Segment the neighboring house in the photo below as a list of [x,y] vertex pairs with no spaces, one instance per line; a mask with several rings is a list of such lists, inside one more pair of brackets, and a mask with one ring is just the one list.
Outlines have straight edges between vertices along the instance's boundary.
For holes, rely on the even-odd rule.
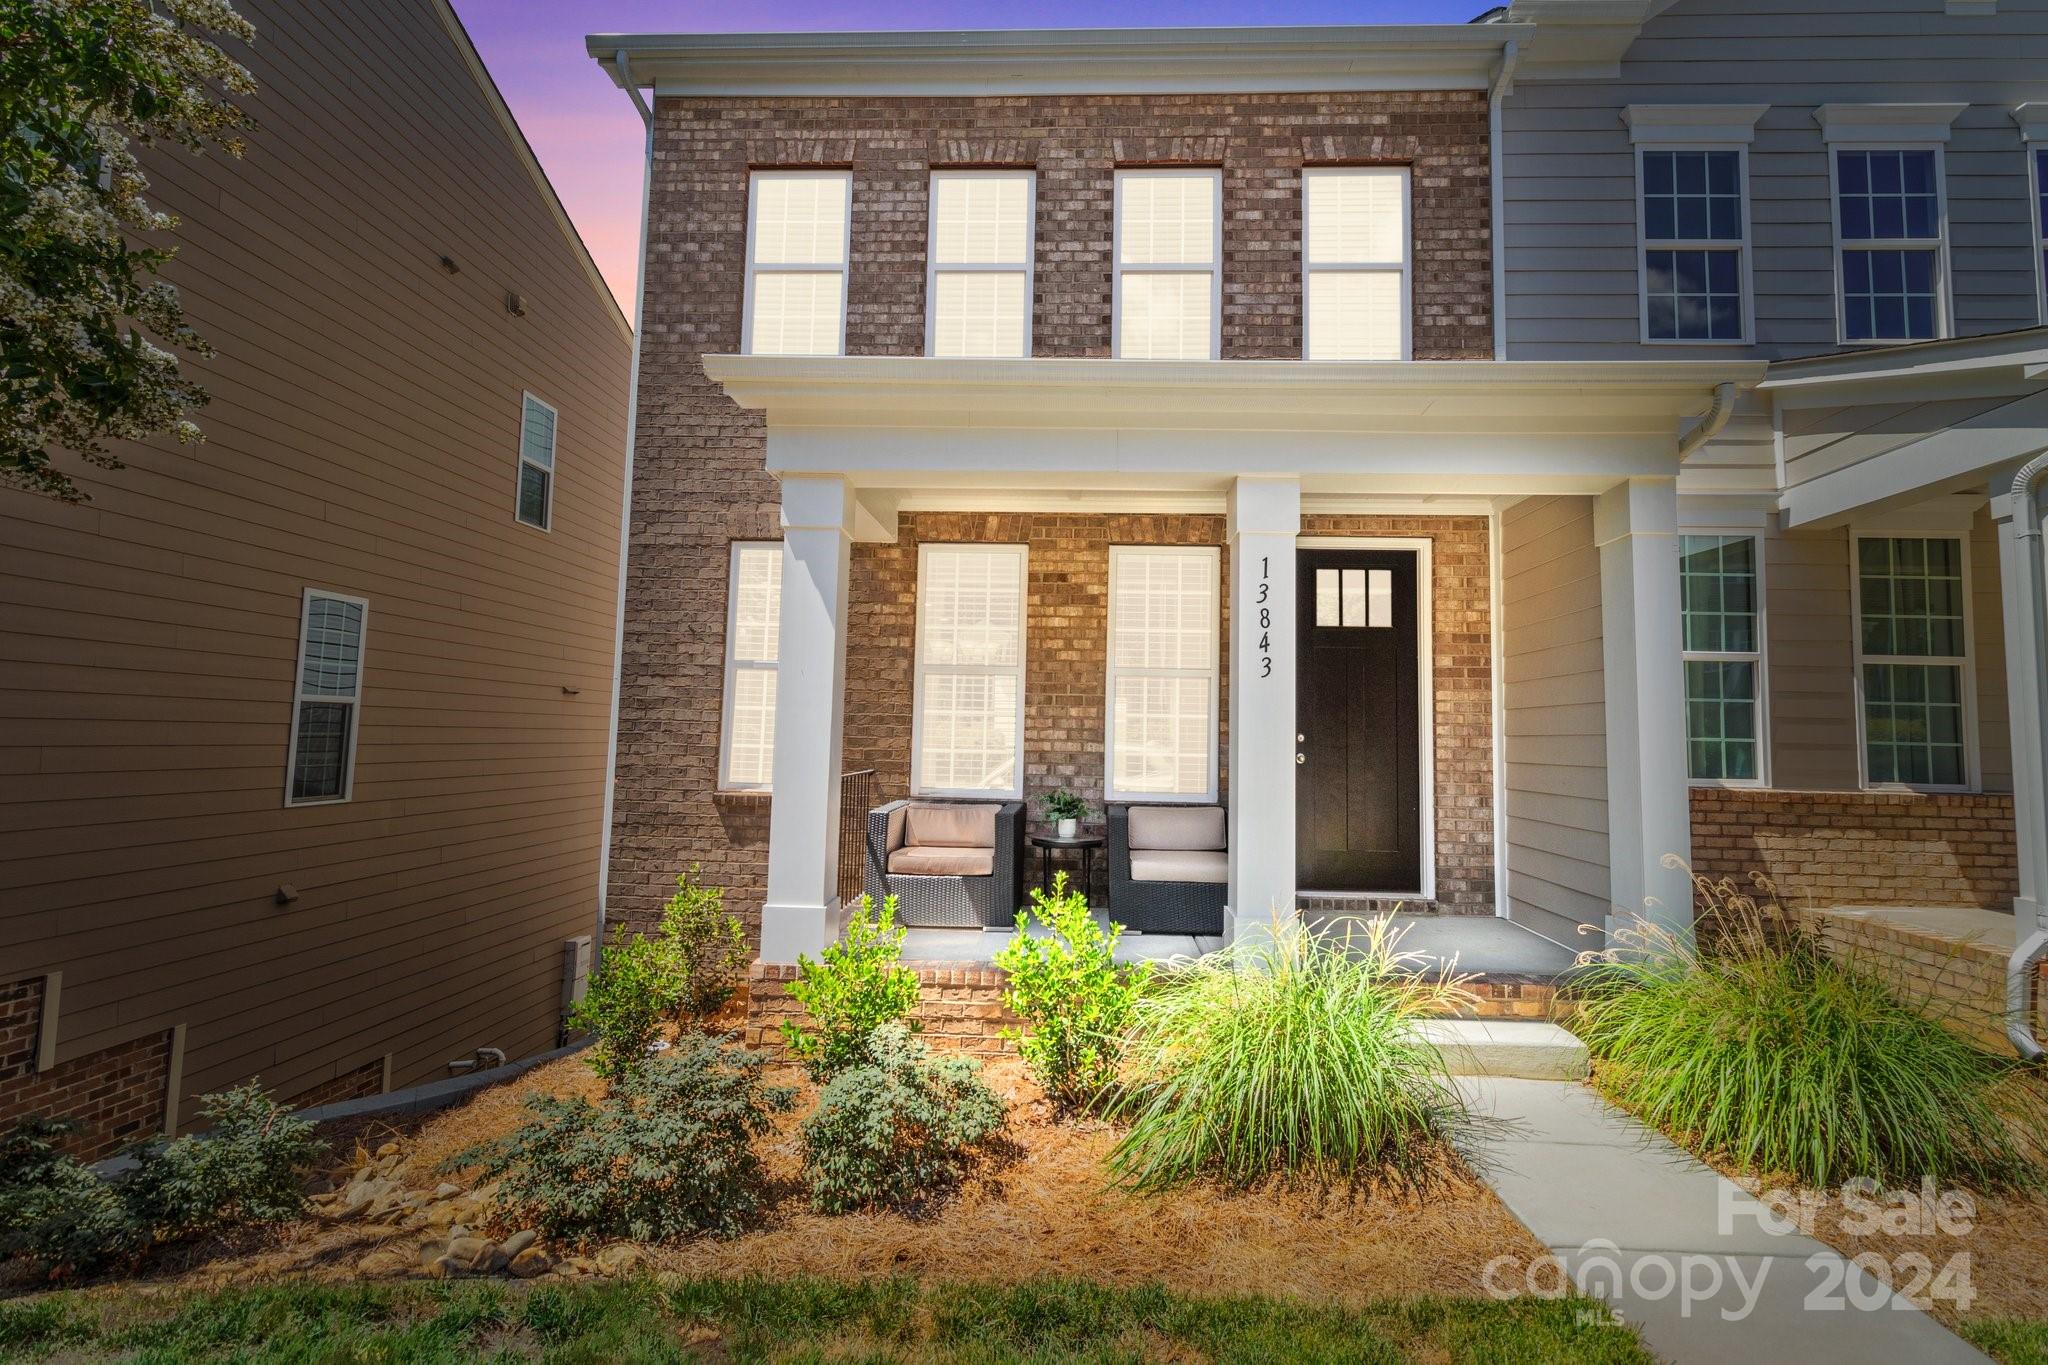
[[242,57],[259,83],[245,158],[150,153],[151,200],[181,218],[169,278],[218,356],[185,364],[212,393],[199,446],[158,440],[121,449],[126,469],[77,475],[92,500],[77,506],[0,491],[1,648],[8,702],[0,768],[0,1124],[31,1111],[82,1119],[93,1155],[192,1118],[191,1097],[257,1077],[282,1097],[311,1104],[439,1078],[484,1047],[516,1057],[555,1046],[561,1026],[565,944],[595,929],[631,334],[445,0],[244,0],[260,38]]
[[[2020,884],[2014,822],[2041,843],[2037,745],[2008,697],[2038,690],[2039,621],[2002,582],[2027,564],[1982,512],[1988,489],[2048,440],[2011,402],[2040,387],[2042,333],[1873,351],[1863,341],[2037,324],[2041,244],[2027,102],[2048,98],[2041,3],[1794,7],[1525,0],[1469,26],[908,34],[592,36],[588,49],[638,101],[652,87],[646,276],[609,895],[613,919],[647,920],[676,870],[697,863],[760,923],[756,999],[837,933],[864,806],[892,798],[1013,802],[1069,785],[1093,802],[1227,806],[1226,933],[1302,908],[1388,906],[1506,917],[1575,948],[1625,913],[1689,921],[1685,860],[1781,874],[1797,896],[2009,907]],[[1952,124],[1969,130],[1971,221],[1946,212],[1939,154],[1931,247],[1922,150]],[[1811,93],[1699,88],[1723,60],[1805,83],[1839,70],[1879,84]],[[1950,42],[1959,107],[1935,129],[1920,78],[1884,71]],[[1897,450],[1906,429],[1998,429],[1948,465]],[[1773,35],[1841,15],[1833,63]],[[1831,192],[1853,200],[1848,242],[1827,236]],[[1858,407],[1929,386],[1938,402]],[[1771,208],[1749,200],[1772,151]],[[1665,230],[1636,239],[1637,200]],[[1788,358],[1856,347],[1850,361]]]

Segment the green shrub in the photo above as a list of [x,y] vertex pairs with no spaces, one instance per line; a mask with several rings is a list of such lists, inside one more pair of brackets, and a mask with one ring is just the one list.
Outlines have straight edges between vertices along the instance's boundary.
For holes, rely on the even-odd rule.
[[1755,1171],[1790,1174],[1823,1188],[1858,1176],[1893,1184],[1957,1180],[1987,1186],[2042,1187],[2041,1158],[2048,1145],[2039,1082],[2017,1059],[1995,1055],[1944,1025],[1937,1008],[1896,996],[1880,973],[1853,957],[1835,958],[1774,907],[1723,883],[1697,880],[1705,903],[1697,947],[1647,923],[1617,934],[1615,948],[1569,982],[1569,997],[1578,1007],[1573,1027],[1596,1058],[1595,1083],[1616,1102],[1700,1152],[1725,1156]]
[[902,1207],[916,1204],[953,1185],[963,1173],[969,1152],[999,1131],[1004,1119],[1003,1101],[981,1080],[979,1066],[967,1057],[936,1057],[899,1022],[879,1027],[868,1041],[868,1061],[837,1074],[823,1089],[816,1110],[800,1125],[812,1204],[823,1213],[845,1213],[873,1207]]
[[1455,981],[1422,975],[1422,955],[1399,951],[1397,934],[1384,917],[1322,937],[1294,919],[1249,936],[1168,976],[1137,1002],[1124,1093],[1112,1111],[1131,1125],[1108,1159],[1113,1176],[1133,1187],[1152,1191],[1205,1175],[1243,1186],[1275,1172],[1422,1182],[1435,1171],[1452,1136],[1468,1121],[1468,1111],[1437,1052],[1414,1031],[1418,1019],[1470,1000]]
[[153,1246],[238,1225],[286,1221],[304,1212],[302,1178],[322,1149],[312,1127],[251,1083],[200,1099],[199,1114],[210,1126],[203,1134],[150,1142],[133,1151],[137,1166],[124,1178],[109,1182],[60,1150],[61,1139],[77,1125],[35,1118],[22,1121],[0,1143],[0,1257],[19,1257],[52,1278],[86,1272],[108,1264],[136,1261]]
[[794,1107],[795,1090],[763,1084],[766,1057],[703,1034],[685,1033],[674,1048],[619,1076],[601,1102],[537,1095],[528,1100],[530,1119],[510,1135],[471,1148],[450,1159],[449,1168],[479,1167],[486,1178],[500,1178],[497,1203],[550,1238],[569,1240],[616,1237],[660,1243],[699,1233],[736,1236],[757,1217],[764,1203],[765,1173],[751,1143],[773,1129],[774,1116]]
[[806,1063],[814,1079],[825,1081],[844,1070],[870,1062],[870,1042],[877,1030],[908,1016],[919,1000],[919,985],[915,972],[901,965],[901,947],[908,931],[895,925],[896,897],[886,897],[877,916],[870,897],[864,896],[837,942],[826,947],[819,962],[800,955],[798,977],[789,987],[789,995],[803,1006],[815,1031],[785,1019],[780,1027],[787,1047]]
[[[1150,980],[1150,963],[1120,969],[1113,956],[1122,928],[1113,924],[1106,932],[1089,910],[1085,892],[1069,892],[1065,873],[1059,873],[1052,894],[1033,888],[1031,910],[1018,916],[1017,932],[996,955],[993,963],[1007,974],[1003,1002],[1029,1025],[1028,1031],[1005,1029],[1004,1036],[1015,1042],[1035,1078],[1059,1110],[1091,1106],[1114,1080],[1136,1002]],[[1051,932],[1049,937],[1035,937],[1026,930],[1030,918]]]
[[677,893],[665,904],[659,934],[672,948],[677,972],[680,1014],[687,1020],[703,1023],[715,1016],[733,996],[750,960],[743,924],[724,909],[723,888],[700,885],[692,880],[698,870],[693,867],[691,872],[677,877]]

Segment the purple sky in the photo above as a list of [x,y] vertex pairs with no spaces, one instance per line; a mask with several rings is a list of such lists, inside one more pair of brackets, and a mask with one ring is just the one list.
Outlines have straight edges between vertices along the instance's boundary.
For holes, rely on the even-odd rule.
[[716,5],[690,0],[454,0],[455,7],[600,267],[630,317],[636,283],[642,132],[628,100],[584,53],[584,36],[593,32],[761,31],[1128,26],[1464,22],[1490,6],[1487,0],[1301,0],[1286,5],[1255,0],[1130,0],[1108,7],[1096,0],[1026,0],[1000,5],[920,0],[724,0]]

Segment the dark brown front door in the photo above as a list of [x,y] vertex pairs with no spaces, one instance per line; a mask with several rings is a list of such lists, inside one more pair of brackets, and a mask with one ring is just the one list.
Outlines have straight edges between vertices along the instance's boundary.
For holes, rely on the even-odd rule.
[[1403,549],[1305,549],[1299,553],[1298,612],[1298,885],[1305,891],[1417,892],[1421,889],[1421,788],[1419,734],[1417,552]]

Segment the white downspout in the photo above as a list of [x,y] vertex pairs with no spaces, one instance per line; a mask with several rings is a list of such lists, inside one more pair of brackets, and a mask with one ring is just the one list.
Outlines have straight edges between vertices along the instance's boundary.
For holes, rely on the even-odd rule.
[[594,949],[601,953],[607,926],[607,899],[615,799],[616,771],[623,674],[623,656],[637,430],[637,410],[641,368],[644,313],[648,287],[648,246],[654,142],[654,113],[634,82],[627,53],[622,49],[615,54],[614,65],[622,85],[642,119],[645,130],[642,207],[639,243],[639,272],[633,321],[633,345],[629,386],[619,540],[612,692],[605,765]]
[[1504,45],[1500,62],[1489,85],[1491,214],[1491,260],[1493,295],[1493,360],[1507,359],[1507,336],[1504,219],[1503,101],[1513,88],[1513,78],[1519,57],[1518,43],[1511,38]]
[[1736,401],[1737,385],[1732,382],[1723,382],[1716,386],[1712,405],[1689,432],[1679,441],[1678,454],[1681,463],[1692,454],[1721,433],[1732,416]]
[[[2011,489],[2013,530],[2018,562],[2011,586],[2017,590],[2021,638],[2007,641],[2008,650],[2023,652],[2027,662],[2028,694],[2012,696],[2009,704],[2017,711],[2014,742],[2031,746],[2037,752],[2015,758],[2033,769],[2028,782],[2038,784],[2042,774],[2048,773],[2048,620],[2044,620],[2044,608],[2048,608],[2048,569],[2044,569],[2041,491],[2048,478],[2048,454],[2037,455],[2017,472]],[[2037,899],[2033,926],[2016,926],[2018,943],[2008,962],[2006,986],[2006,1034],[2018,1053],[2028,1060],[2042,1059],[2045,1050],[2029,1024],[2029,979],[2037,962],[2048,952],[2048,928],[2038,902],[2045,888],[2028,888]],[[2020,830],[2019,838],[2041,837],[2041,831]],[[2048,792],[2036,792],[2037,802]]]

